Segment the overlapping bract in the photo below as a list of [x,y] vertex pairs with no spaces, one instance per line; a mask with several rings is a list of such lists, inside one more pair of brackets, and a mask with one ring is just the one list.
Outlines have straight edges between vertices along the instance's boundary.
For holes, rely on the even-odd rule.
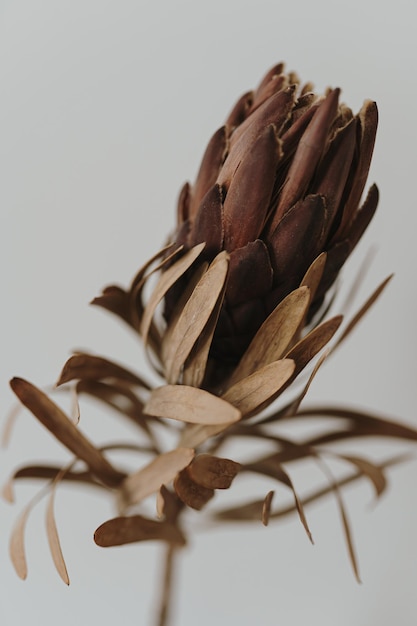
[[[234,107],[223,126],[214,134],[207,147],[194,185],[185,184],[179,197],[176,242],[186,250],[203,241],[206,245],[202,258],[210,261],[223,249],[231,256],[224,304],[221,310],[211,352],[220,361],[238,361],[257,330],[280,301],[299,285],[312,262],[324,251],[327,255],[324,271],[310,304],[308,318],[319,308],[328,289],[373,216],[378,200],[377,187],[372,186],[364,203],[359,207],[373,152],[377,123],[377,108],[374,102],[366,101],[357,115],[339,101],[340,89],[332,89],[320,97],[312,93],[310,84],[301,87],[295,73],[285,73],[283,65],[279,64],[270,70],[255,91],[244,94]],[[165,314],[169,320],[182,291],[186,289],[186,281],[181,281],[167,294]]]

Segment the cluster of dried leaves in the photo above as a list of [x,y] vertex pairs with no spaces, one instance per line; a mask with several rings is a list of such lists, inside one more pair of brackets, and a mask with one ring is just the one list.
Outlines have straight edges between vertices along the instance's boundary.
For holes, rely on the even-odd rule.
[[[69,582],[53,513],[55,491],[62,481],[74,481],[109,492],[117,504],[118,516],[101,524],[93,536],[99,546],[111,546],[156,539],[172,546],[186,545],[181,515],[189,508],[201,510],[222,490],[229,489],[237,475],[252,473],[268,478],[271,488],[258,499],[208,513],[218,521],[268,521],[295,511],[311,540],[304,505],[332,491],[339,505],[354,573],[359,577],[356,557],[339,487],[362,476],[370,481],[379,497],[386,487],[385,468],[404,458],[398,457],[376,463],[357,455],[335,452],[331,444],[363,437],[375,436],[417,441],[417,431],[381,417],[339,407],[300,408],[313,379],[325,359],[340,346],[387,285],[386,279],[346,324],[341,315],[328,316],[333,302],[325,300],[326,291],[372,216],[378,198],[374,187],[361,212],[357,207],[367,177],[376,127],[375,107],[368,102],[359,117],[352,117],[345,106],[337,108],[338,89],[319,100],[305,86],[296,96],[295,76],[282,74],[281,64],[268,74],[253,97],[246,94],[224,128],[206,154],[193,192],[188,185],[181,195],[178,229],[171,242],[141,268],[127,290],[111,285],[93,302],[117,315],[140,335],[151,365],[161,378],[161,386],[153,388],[142,376],[103,357],[77,352],[65,364],[56,387],[70,389],[76,399],[74,416],[68,414],[44,392],[25,380],[14,378],[10,385],[21,403],[75,456],[68,466],[32,465],[16,470],[4,490],[5,498],[13,500],[13,482],[26,478],[46,480],[45,488],[29,503],[18,520],[11,539],[11,556],[18,575],[25,579],[27,572],[23,533],[30,510],[42,495],[48,495],[47,530],[54,563],[64,582]],[[131,421],[139,432],[136,440],[99,448],[79,429],[78,397],[91,396]],[[301,498],[291,480],[291,465],[308,457],[320,465],[329,484]],[[285,422],[318,417],[330,420],[327,430],[299,441],[283,436],[279,426]],[[268,452],[247,460],[222,456],[230,443],[242,439],[267,443]],[[129,472],[110,461],[107,453],[115,448],[138,453],[137,471]],[[344,479],[334,479],[325,458],[331,453],[353,469]],[[292,490],[293,506],[273,508],[274,483]],[[317,238],[306,249],[297,238],[284,263],[282,249],[291,245],[292,236],[308,220],[302,239]],[[270,280],[257,291],[257,269],[263,277],[266,263],[259,261],[266,250],[271,263]],[[311,231],[311,206],[322,217],[318,246],[316,226]],[[292,259],[297,261],[297,271],[281,274],[280,261],[290,268]],[[264,168],[267,162],[267,194],[257,162]],[[154,515],[144,514],[150,497],[154,497]],[[245,292],[245,316],[236,284]],[[238,200],[245,209],[239,219],[236,214]],[[303,383],[298,376],[310,365]],[[228,318],[236,322],[228,335]],[[226,136],[221,151],[215,142]],[[222,339],[232,352],[225,353]]]

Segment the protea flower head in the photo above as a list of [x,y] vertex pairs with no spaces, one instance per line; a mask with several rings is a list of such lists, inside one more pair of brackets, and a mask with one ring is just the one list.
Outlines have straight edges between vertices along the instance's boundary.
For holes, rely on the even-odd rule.
[[[327,291],[372,218],[378,202],[377,186],[372,186],[362,207],[360,202],[369,170],[377,126],[377,108],[374,102],[366,101],[357,115],[339,101],[340,89],[331,89],[323,96],[315,96],[309,83],[301,88],[297,75],[284,72],[283,64],[278,64],[269,71],[254,92],[245,93],[234,106],[224,125],[214,134],[207,147],[194,186],[185,185],[179,197],[176,243],[184,245],[184,251],[204,241],[206,247],[200,259],[210,261],[224,249],[229,255],[230,260],[224,301],[212,345],[212,355],[219,360],[238,361],[264,320],[291,291],[299,287],[309,267],[324,252],[326,258],[321,278],[312,295],[306,320],[310,319],[320,306]],[[167,296],[166,316],[169,321],[176,302],[188,282],[183,280]]]

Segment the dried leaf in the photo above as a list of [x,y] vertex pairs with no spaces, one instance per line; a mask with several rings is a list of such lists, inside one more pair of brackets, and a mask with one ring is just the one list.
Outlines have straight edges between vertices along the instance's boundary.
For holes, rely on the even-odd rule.
[[270,514],[272,502],[273,497],[275,492],[273,491],[269,491],[264,500],[262,510],[262,522],[264,526],[267,526],[269,523]]
[[10,557],[13,565],[18,576],[24,581],[27,577],[27,564],[25,551],[24,534],[28,518],[33,505],[31,501],[28,506],[23,511],[16,522],[12,531],[9,548]]
[[295,362],[289,359],[285,359],[270,363],[262,367],[250,375],[240,380],[227,390],[221,397],[241,411],[243,417],[247,417],[257,411],[260,406],[264,407],[268,403],[276,398],[279,391],[291,377],[295,369]]
[[75,385],[71,387],[71,415],[72,421],[76,427],[79,423],[80,419],[80,409],[78,400],[77,387],[76,385]]
[[145,308],[140,326],[140,330],[144,344],[146,347],[148,334],[152,319],[156,308],[172,285],[187,271],[198,257],[206,245],[202,243],[189,250],[177,261],[162,273],[156,286]]
[[173,419],[194,424],[216,425],[225,426],[237,421],[242,417],[240,411],[224,400],[204,390],[183,385],[166,385],[153,390],[147,403],[144,408],[145,413],[159,417]]
[[355,577],[358,583],[361,583],[359,572],[358,563],[356,553],[353,542],[353,539],[347,514],[339,488],[337,482],[332,477],[332,482],[333,492],[336,498],[341,518],[347,547],[349,556]]
[[343,317],[339,315],[328,320],[315,328],[296,344],[285,356],[285,358],[293,359],[296,364],[294,378],[308,363],[331,339],[341,324]]
[[64,558],[62,552],[54,515],[54,508],[55,492],[60,476],[57,476],[51,490],[46,511],[46,528],[49,546],[55,566],[61,578],[68,586],[70,582]]
[[35,497],[30,500],[16,521],[11,534],[9,546],[9,552],[11,560],[17,574],[22,580],[26,579],[28,570],[27,566],[25,546],[25,538],[24,536],[27,522],[29,515],[33,508],[46,493],[45,488],[35,495]]
[[374,487],[377,497],[381,496],[385,490],[387,485],[387,481],[383,470],[374,463],[360,457],[342,454],[337,454],[339,458],[343,459],[352,464],[366,477],[370,480]]
[[194,456],[194,450],[189,448],[177,448],[177,449],[161,454],[148,464],[135,473],[128,476],[123,482],[120,488],[121,505],[130,506],[139,502],[143,499],[159,490],[161,486],[168,483],[173,480],[177,473],[179,472],[191,462]]
[[230,386],[271,362],[281,359],[291,342],[308,308],[310,297],[308,287],[304,286],[290,293],[275,309],[259,329],[235,370],[228,384]]
[[102,547],[108,547],[143,541],[158,540],[183,546],[186,542],[184,535],[178,527],[166,521],[157,521],[149,519],[139,515],[128,517],[119,517],[109,520],[103,524],[95,531],[94,538],[95,543]]
[[219,316],[225,295],[226,283],[223,288],[206,324],[184,364],[183,379],[183,384],[195,387],[200,387],[203,382],[210,349]]
[[229,459],[221,458],[208,454],[199,454],[193,461],[187,469],[187,472],[194,482],[208,489],[228,489],[236,475],[240,471],[241,465]]
[[390,275],[385,279],[371,295],[360,309],[349,322],[336,342],[333,347],[332,351],[334,350],[343,342],[356,326],[357,324],[381,294],[391,279],[392,279],[393,275]]
[[85,353],[75,353],[65,364],[56,385],[57,387],[73,380],[85,380],[100,381],[106,379],[113,379],[136,385],[145,389],[150,389],[149,384],[136,374],[117,364],[105,358]]
[[168,382],[173,384],[177,382],[182,368],[194,345],[200,336],[223,290],[228,270],[228,256],[226,252],[221,252],[214,260],[197,285],[184,307],[170,338],[170,342],[167,346],[165,358],[166,378]]
[[78,458],[86,462],[92,472],[106,484],[113,487],[118,485],[125,475],[114,468],[94,445],[82,434],[61,409],[40,390],[30,383],[20,378],[13,378],[10,384],[12,389],[20,400],[51,433]]
[[[216,513],[215,517],[224,521],[255,521],[259,520],[263,507],[264,499],[258,499],[246,504],[219,511]],[[333,485],[327,485],[307,495],[303,495],[303,505],[305,506],[326,496],[333,491]],[[270,513],[270,519],[277,519],[296,512],[296,508],[295,503],[291,505],[279,508]],[[380,463],[378,467],[382,470],[390,466],[410,460],[410,455],[398,455]],[[338,480],[337,483],[339,488],[347,485],[363,477],[363,473],[360,471],[348,475],[344,478]]]
[[176,494],[184,504],[196,510],[201,510],[214,495],[214,489],[205,487],[196,483],[191,477],[187,468],[184,471],[180,472],[174,481],[174,488]]
[[291,479],[280,463],[274,461],[273,456],[263,462],[262,461],[245,465],[243,469],[250,471],[260,473],[274,478],[289,488],[293,494],[296,508],[301,522],[311,543],[314,543],[311,532],[308,525],[302,503],[295,489]]
[[4,426],[2,430],[1,439],[1,447],[5,448],[8,446],[11,436],[13,428],[19,413],[21,409],[21,403],[16,403],[11,409],[8,414],[6,418]]

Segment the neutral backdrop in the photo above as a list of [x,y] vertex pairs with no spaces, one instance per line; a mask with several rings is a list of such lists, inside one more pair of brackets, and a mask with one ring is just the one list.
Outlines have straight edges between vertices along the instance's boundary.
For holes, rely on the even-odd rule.
[[[381,300],[337,356],[320,372],[311,391],[311,400],[344,403],[390,415],[416,426],[416,202],[416,10],[413,1],[327,0],[288,2],[267,0],[151,1],[139,0],[0,0],[0,173],[1,223],[0,426],[14,401],[7,382],[12,375],[24,376],[42,387],[54,381],[72,348],[87,348],[147,372],[140,346],[117,320],[87,304],[106,284],[117,282],[126,285],[141,263],[158,248],[173,225],[177,194],[183,182],[194,177],[207,140],[222,123],[238,95],[253,87],[268,68],[282,59],[319,90],[341,85],[344,100],[357,110],[365,97],[377,100],[380,112],[380,127],[370,179],[380,185],[381,201],[375,220],[342,275],[348,286],[369,248],[375,247],[374,261],[359,294],[359,301],[392,271],[396,276]],[[178,573],[177,626],[220,624],[298,626],[305,623],[323,626],[416,626],[417,538],[416,462],[391,470],[389,491],[376,507],[369,506],[374,497],[367,483],[346,490],[345,497],[357,547],[363,584],[358,586],[351,573],[336,506],[331,499],[308,510],[316,545],[310,546],[295,516],[267,528],[217,528],[197,533]],[[16,488],[16,506],[0,502],[0,620],[5,626],[95,624],[150,625],[158,575],[159,547],[151,544],[104,550],[92,543],[92,530],[115,512],[110,502],[87,490],[63,488],[56,499],[57,519],[71,580],[67,589],[55,573],[45,538],[43,503],[34,510],[27,529],[28,580],[18,580],[8,558],[8,538],[15,518],[40,485],[23,483]],[[8,449],[0,452],[1,483],[16,466],[28,461],[67,459],[66,453],[29,414],[20,415]],[[86,412],[80,427],[98,442],[134,435],[107,415]],[[381,448],[369,442],[359,448],[372,458]]]

